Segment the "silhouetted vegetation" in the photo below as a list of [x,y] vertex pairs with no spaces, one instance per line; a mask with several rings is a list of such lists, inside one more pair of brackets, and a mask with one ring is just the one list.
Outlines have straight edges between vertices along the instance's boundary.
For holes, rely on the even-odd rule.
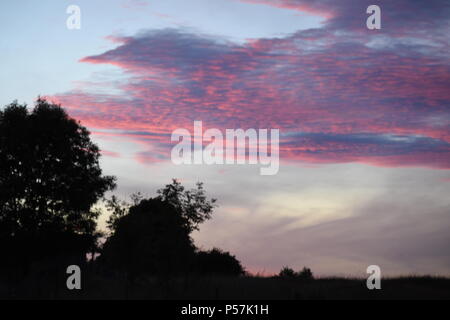
[[295,278],[296,276],[296,275],[295,271],[291,268],[287,267],[283,267],[281,271],[280,271],[278,276],[281,278],[287,278],[287,279],[291,278]]
[[[107,275],[124,276],[131,281],[141,276],[165,278],[191,274],[206,274],[243,275],[243,269],[239,261],[231,254],[216,249],[205,252],[197,250],[191,237],[192,232],[199,229],[201,223],[211,218],[216,200],[207,198],[202,183],[197,183],[196,188],[188,191],[176,180],[159,190],[154,198],[144,199],[139,193],[132,195],[132,203],[121,201],[115,196],[104,202],[110,214],[107,224],[109,232],[102,246],[98,245],[104,233],[97,230],[97,221],[100,211],[92,208],[108,191],[115,188],[115,177],[103,175],[99,164],[100,150],[91,140],[89,131],[69,116],[60,106],[39,98],[32,110],[15,102],[5,107],[0,113],[0,252],[4,258],[0,267],[5,282],[16,291],[24,281],[40,283],[39,279],[50,282],[63,277],[68,264],[77,264]],[[98,251],[100,256],[86,264],[86,253],[95,258]]]
[[216,205],[216,199],[208,199],[202,183],[197,183],[195,189],[187,190],[174,178],[172,183],[158,190],[155,198],[145,199],[139,194],[132,195],[133,205],[119,199],[114,196],[105,203],[111,214],[107,223],[111,233],[103,247],[102,254],[99,259],[100,264],[126,273],[133,278],[139,275],[173,276],[186,273],[208,275],[213,274],[233,276],[244,275],[244,269],[239,261],[229,253],[216,248],[210,251],[201,251],[197,250],[190,235],[194,230],[198,230],[200,224],[211,217],[213,210]]
[[56,260],[71,256],[77,256],[79,260],[84,260],[84,256],[87,251],[95,251],[96,241],[99,235],[96,229],[96,222],[99,212],[93,211],[92,206],[109,190],[115,188],[115,178],[111,176],[103,176],[99,163],[99,149],[90,139],[89,131],[67,115],[60,106],[38,99],[33,110],[29,111],[26,106],[15,102],[5,107],[0,113],[0,251],[3,258],[1,268],[6,269],[9,279],[22,277],[28,271],[32,264],[41,261],[50,261],[53,266]]
[[450,279],[434,277],[406,277],[389,279],[382,279],[383,290],[368,290],[366,286],[366,279],[348,278],[318,278],[313,281],[299,281],[295,279],[289,281],[275,277],[265,277],[245,276],[241,277],[213,276],[201,276],[176,277],[168,278],[163,281],[150,277],[141,277],[137,280],[131,280],[126,277],[115,275],[108,275],[84,268],[83,275],[83,289],[79,291],[69,291],[64,288],[65,278],[46,277],[41,282],[32,282],[26,278],[23,285],[16,288],[16,295],[11,295],[0,281],[0,297],[12,298],[19,297],[50,299],[183,299],[195,300],[200,299],[255,300],[328,300],[332,299],[347,300],[357,300],[368,299],[372,300],[389,299],[450,299]]
[[129,212],[117,220],[114,232],[107,240],[102,251],[100,261],[110,267],[130,273],[132,276],[145,274],[154,275],[174,275],[187,270],[194,260],[195,248],[184,220],[175,207],[159,198],[143,200],[138,204],[131,207]]
[[199,225],[210,218],[216,203],[216,199],[207,199],[202,182],[198,182],[196,185],[197,189],[187,190],[182,186],[180,182],[175,179],[173,179],[172,183],[167,185],[162,189],[158,190],[159,197],[162,201],[166,201],[175,207],[178,211],[183,219],[185,228],[190,232],[197,230]]
[[197,254],[197,262],[198,272],[203,275],[208,275],[237,276],[244,275],[245,271],[240,262],[236,257],[232,255],[228,252],[225,252],[217,248],[215,248],[209,251],[199,251]]
[[[103,175],[99,164],[100,150],[91,140],[89,131],[69,116],[60,106],[39,98],[32,110],[15,102],[0,110],[0,228],[0,297],[13,298],[104,298],[239,299],[422,298],[450,298],[450,280],[439,278],[405,278],[384,280],[382,292],[368,291],[362,279],[315,279],[311,270],[306,267],[297,272],[285,266],[276,277],[264,278],[249,275],[237,258],[230,253],[217,248],[207,251],[197,249],[190,235],[203,223],[211,218],[217,199],[208,199],[202,183],[197,183],[195,189],[187,190],[176,180],[157,191],[155,197],[146,199],[139,193],[131,195],[131,204],[114,196],[107,200],[103,198],[105,193],[115,188],[115,177]],[[77,264],[83,267],[83,291],[68,291],[65,286],[66,268],[69,264]],[[110,215],[107,224],[108,234],[97,230],[97,220],[100,212],[92,207],[102,199]],[[98,258],[86,261],[87,252],[93,257],[100,254]]]
[[283,267],[280,271],[278,275],[279,278],[288,279],[312,280],[314,280],[314,277],[312,272],[310,268],[305,267],[301,270],[299,272],[295,272],[292,268],[287,267]]

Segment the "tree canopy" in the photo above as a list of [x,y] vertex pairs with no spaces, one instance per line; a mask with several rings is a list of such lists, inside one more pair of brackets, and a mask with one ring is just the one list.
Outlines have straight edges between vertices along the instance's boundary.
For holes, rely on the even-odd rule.
[[177,179],[173,179],[171,184],[166,185],[164,188],[158,190],[159,197],[164,201],[168,202],[178,209],[184,221],[185,227],[191,232],[198,229],[199,225],[205,221],[210,219],[217,200],[213,198],[209,200],[206,196],[202,182],[196,182],[196,189],[186,190]]
[[[40,242],[52,243],[51,236],[57,234],[61,239],[71,235],[84,238],[85,247],[91,245],[95,237],[97,213],[90,208],[109,190],[115,188],[115,177],[103,175],[99,164],[100,150],[91,140],[89,131],[69,116],[60,106],[39,98],[31,112],[26,106],[14,102],[0,111],[0,237],[3,249],[18,250],[15,246],[27,239],[26,243],[20,250],[22,255],[26,255],[29,248],[35,252],[28,252],[28,256],[39,255],[33,248],[33,241],[40,250],[55,250],[55,245],[43,247]],[[64,247],[63,243],[58,243],[59,247]]]
[[184,221],[176,208],[169,203],[158,198],[144,199],[138,204],[131,206],[128,213],[117,220],[115,224],[115,230],[105,243],[100,259],[106,266],[127,272],[131,275],[138,275],[143,273],[160,275],[169,274],[176,274],[186,270],[194,256],[195,248],[188,231],[184,226]]

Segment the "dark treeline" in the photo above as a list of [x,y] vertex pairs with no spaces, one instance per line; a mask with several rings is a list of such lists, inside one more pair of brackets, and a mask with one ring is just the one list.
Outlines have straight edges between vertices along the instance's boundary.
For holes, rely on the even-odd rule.
[[[72,264],[87,266],[87,256],[98,257],[88,262],[104,274],[125,274],[131,279],[145,275],[163,277],[191,274],[203,275],[210,274],[237,276],[245,274],[244,268],[233,255],[216,248],[209,251],[200,251],[193,242],[190,234],[203,222],[211,218],[216,200],[207,198],[201,182],[192,190],[187,190],[176,180],[161,189],[154,198],[144,199],[139,194],[133,195],[131,204],[120,200],[114,196],[109,199],[103,198],[106,192],[114,190],[116,183],[115,177],[103,175],[99,164],[100,150],[91,140],[89,131],[78,122],[68,116],[64,109],[43,99],[38,99],[32,110],[15,102],[5,107],[0,113],[0,242],[2,281],[14,287],[24,279],[55,273],[63,274],[67,266]],[[97,221],[101,211],[93,206],[102,201],[110,213],[107,232],[100,232],[97,227]]]

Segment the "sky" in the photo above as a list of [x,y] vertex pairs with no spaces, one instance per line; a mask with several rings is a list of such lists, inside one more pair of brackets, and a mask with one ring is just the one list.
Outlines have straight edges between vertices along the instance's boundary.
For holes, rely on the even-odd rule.
[[[204,249],[218,247],[231,252],[253,273],[271,274],[288,265],[297,270],[307,265],[318,275],[364,276],[368,265],[379,265],[384,275],[417,274],[450,275],[450,58],[450,3],[445,0],[350,1],[312,0],[121,0],[19,1],[0,2],[0,106],[16,100],[29,105],[40,95],[60,104],[92,132],[92,139],[102,148],[104,173],[118,176],[117,194],[124,198],[137,191],[149,196],[176,177],[188,188],[202,180],[209,195],[218,199],[219,206],[214,215],[194,236],[197,245]],[[202,121],[204,129],[280,129],[280,168],[276,175],[262,176],[255,165],[174,165],[171,160],[171,133],[179,127],[192,131],[195,120]],[[381,30],[370,30],[366,27],[367,7],[375,3],[381,7]],[[81,29],[69,30],[66,25],[68,5],[78,5],[81,11]]]

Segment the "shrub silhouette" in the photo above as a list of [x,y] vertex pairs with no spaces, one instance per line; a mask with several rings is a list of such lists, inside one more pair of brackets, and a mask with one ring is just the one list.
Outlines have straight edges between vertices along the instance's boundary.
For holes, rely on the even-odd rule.
[[292,268],[288,267],[283,267],[280,271],[278,275],[279,278],[290,279],[312,280],[314,279],[313,273],[312,272],[310,268],[304,267],[301,271],[297,272],[295,272]]
[[314,278],[313,274],[310,268],[304,267],[301,271],[297,273],[297,278],[304,280],[313,280]]
[[3,267],[8,263],[10,268],[26,267],[33,261],[70,253],[83,257],[87,251],[94,248],[97,236],[96,227],[97,212],[90,208],[109,190],[115,188],[115,177],[103,176],[99,163],[100,152],[98,148],[90,139],[90,132],[73,119],[59,106],[39,98],[31,113],[26,106],[15,102],[5,107],[0,114],[0,254],[5,257]]
[[281,278],[294,278],[296,277],[296,273],[293,269],[286,266],[281,269],[278,276]]
[[244,275],[245,271],[240,262],[232,255],[228,252],[225,252],[217,248],[215,248],[209,251],[199,251],[197,254],[197,266],[199,274],[208,275],[220,275],[235,276]]

